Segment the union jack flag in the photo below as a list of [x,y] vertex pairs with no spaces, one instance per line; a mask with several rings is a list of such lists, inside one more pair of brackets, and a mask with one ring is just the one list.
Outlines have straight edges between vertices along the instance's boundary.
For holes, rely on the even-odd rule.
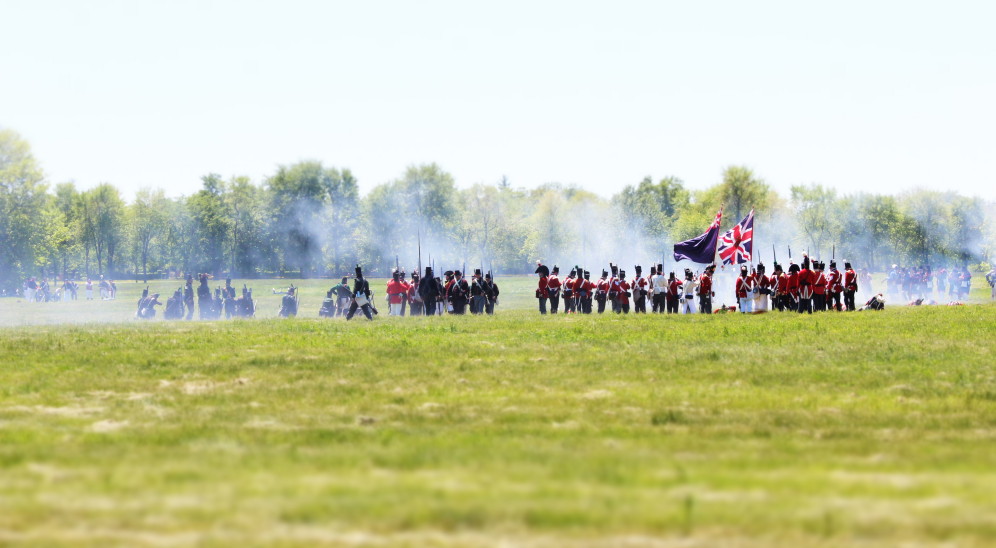
[[724,265],[751,262],[752,256],[752,241],[753,233],[754,209],[738,224],[724,234],[720,239],[718,253]]

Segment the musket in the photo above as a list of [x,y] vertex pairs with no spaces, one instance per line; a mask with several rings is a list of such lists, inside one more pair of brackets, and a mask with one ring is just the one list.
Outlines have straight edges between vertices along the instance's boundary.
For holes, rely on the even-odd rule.
[[792,257],[791,248],[789,244],[788,248],[788,252],[790,260],[792,259]]
[[832,250],[832,261],[835,261],[835,245],[834,243]]
[[777,258],[774,244],[772,247],[773,253],[773,263],[777,263]]
[[421,256],[420,233],[420,227],[417,233],[418,241],[418,272],[419,276],[421,276],[423,271],[422,268]]

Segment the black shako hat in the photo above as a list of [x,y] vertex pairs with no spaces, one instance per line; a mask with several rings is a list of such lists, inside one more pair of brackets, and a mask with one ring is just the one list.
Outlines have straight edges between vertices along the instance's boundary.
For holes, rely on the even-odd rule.
[[844,266],[845,264],[845,269],[851,269],[852,267],[850,263],[845,261]]
[[358,278],[362,278],[362,268],[357,264],[355,268],[355,276]]
[[608,272],[604,269],[603,268],[601,276],[603,277],[603,278],[608,276]]
[[554,266],[551,273],[555,274],[559,274],[559,266],[555,265]]
[[430,279],[433,277],[433,272],[431,267],[425,267],[425,278]]
[[585,270],[583,272],[583,277],[585,280],[589,280],[590,279],[590,275],[589,271]]
[[474,276],[478,277],[478,278],[482,277],[482,273],[481,269],[475,269],[474,272]]

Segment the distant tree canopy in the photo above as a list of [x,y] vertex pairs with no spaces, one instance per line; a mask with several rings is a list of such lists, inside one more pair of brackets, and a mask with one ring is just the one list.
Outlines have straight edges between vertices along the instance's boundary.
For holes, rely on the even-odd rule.
[[842,196],[833,189],[814,184],[793,186],[785,200],[746,166],[728,166],[712,187],[691,191],[678,177],[643,178],[607,199],[576,187],[550,184],[533,189],[514,188],[507,179],[460,189],[453,177],[437,164],[412,165],[399,178],[375,186],[361,197],[356,176],[349,170],[310,160],[282,166],[262,181],[208,174],[202,177],[202,189],[187,197],[168,197],[162,189],[143,189],[127,204],[115,186],[106,183],[81,191],[72,183],[48,184],[26,141],[12,130],[0,130],[0,286],[16,285],[26,276],[107,276],[139,279],[188,272],[207,272],[219,276],[342,276],[358,263],[374,274],[385,274],[393,267],[481,268],[504,273],[532,272],[536,260],[567,265],[582,264],[597,272],[609,261],[668,261],[672,243],[700,234],[722,206],[725,229],[755,209],[757,250],[766,261],[773,245],[784,261],[790,248],[827,256],[831,251],[863,268],[880,269],[893,262],[908,264],[954,264],[992,262],[996,239],[996,206],[952,192],[914,190],[895,196],[862,193]]

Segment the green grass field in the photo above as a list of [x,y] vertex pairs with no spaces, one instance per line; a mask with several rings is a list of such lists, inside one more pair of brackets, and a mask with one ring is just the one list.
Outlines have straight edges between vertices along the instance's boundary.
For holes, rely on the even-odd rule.
[[[996,306],[890,307],[882,313],[686,317],[538,316],[532,309],[532,279],[505,281],[505,297],[496,317],[386,318],[346,322],[315,317],[328,280],[303,283],[301,318],[273,320],[279,297],[268,293],[280,282],[255,282],[260,313],[255,320],[169,323],[130,320],[141,285],[124,283],[119,301],[36,305],[0,298],[0,316],[7,325],[28,321],[36,325],[0,328],[0,545],[549,546],[939,544],[988,546],[996,535]],[[176,285],[159,281],[161,293]]]

